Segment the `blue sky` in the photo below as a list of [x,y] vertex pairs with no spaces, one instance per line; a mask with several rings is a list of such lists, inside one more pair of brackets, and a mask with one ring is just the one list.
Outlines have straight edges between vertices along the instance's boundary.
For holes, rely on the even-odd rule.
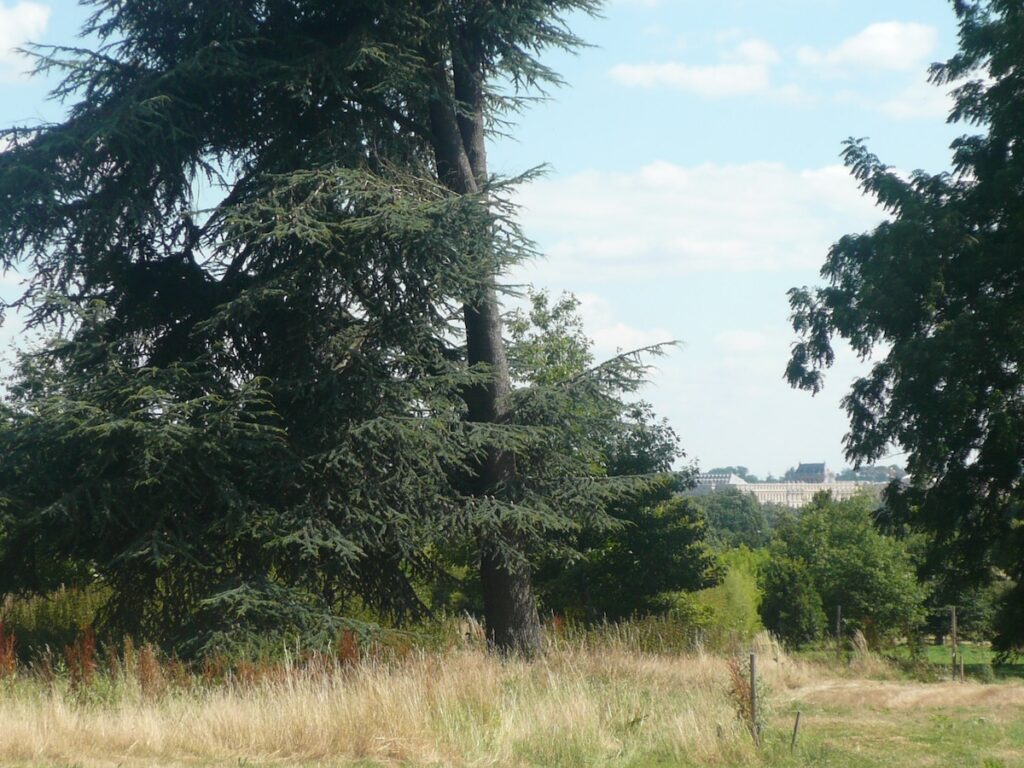
[[[950,103],[943,90],[926,84],[926,67],[955,51],[955,18],[944,0],[772,0],[611,0],[601,18],[573,18],[572,28],[594,46],[575,55],[553,54],[546,59],[568,82],[547,101],[520,115],[514,138],[495,138],[490,149],[492,170],[512,174],[547,162],[550,173],[521,192],[523,225],[547,257],[524,267],[511,279],[578,295],[599,356],[656,341],[679,339],[684,345],[661,362],[644,394],[678,431],[689,456],[703,467],[740,463],[761,474],[780,473],[797,462],[824,460],[837,467],[843,464],[841,440],[847,426],[838,402],[863,363],[842,353],[822,395],[792,391],[781,379],[791,341],[785,290],[814,282],[830,243],[847,232],[867,230],[883,218],[838,164],[842,140],[849,136],[870,137],[869,146],[888,163],[902,169],[942,170],[948,163],[948,144],[962,129],[944,124]],[[70,0],[0,1],[0,125],[60,117],[60,106],[45,100],[47,84],[23,76],[24,63],[7,52],[26,40],[70,44],[86,12]],[[10,339],[18,330],[10,321],[1,334]]]

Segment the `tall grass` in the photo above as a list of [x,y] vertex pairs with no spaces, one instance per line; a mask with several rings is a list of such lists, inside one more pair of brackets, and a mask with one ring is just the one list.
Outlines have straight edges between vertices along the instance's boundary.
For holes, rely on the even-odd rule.
[[[557,621],[548,628],[545,653],[531,663],[489,655],[478,632],[462,632],[458,625],[437,627],[428,646],[359,644],[353,635],[342,635],[331,653],[301,654],[283,648],[277,656],[251,660],[214,656],[190,668],[128,638],[118,647],[97,645],[88,631],[62,653],[45,654],[30,664],[16,663],[0,679],[0,766],[225,765],[647,766],[755,766],[790,762],[788,735],[794,705],[818,707],[812,732],[827,731],[839,711],[845,728],[860,711],[859,726],[869,732],[879,724],[879,714],[945,706],[972,707],[987,718],[1024,704],[1024,686],[987,686],[953,683],[925,687],[898,680],[866,680],[861,676],[873,663],[885,677],[896,673],[870,654],[832,668],[791,657],[763,632],[742,650],[758,653],[758,694],[768,718],[759,723],[768,737],[760,750],[751,738],[747,672],[734,655],[705,653],[678,624],[654,619],[586,629]],[[801,765],[816,764],[813,749]]]
[[[207,678],[202,670],[190,673],[170,662],[144,664],[147,649],[123,651],[98,664],[90,684],[65,673],[46,678],[26,671],[0,682],[0,764],[125,764],[274,762],[343,764],[358,763],[449,765],[585,765],[658,761],[673,765],[755,764],[756,750],[728,695],[728,675],[725,659],[704,654],[646,653],[626,645],[631,638],[608,629],[602,642],[585,643],[551,633],[548,652],[533,663],[498,659],[471,643],[441,651],[412,650],[402,658],[287,657],[279,663],[229,669]],[[761,667],[773,684],[784,688],[807,678],[804,666],[785,657],[766,657]]]

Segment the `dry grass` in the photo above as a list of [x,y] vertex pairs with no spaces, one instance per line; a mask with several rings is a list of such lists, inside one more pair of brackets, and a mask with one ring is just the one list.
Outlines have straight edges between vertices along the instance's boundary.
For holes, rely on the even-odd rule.
[[[418,655],[392,666],[366,664],[318,673],[295,670],[274,680],[168,693],[154,700],[129,682],[115,695],[92,701],[58,685],[7,683],[0,695],[0,764],[74,763],[82,765],[268,762],[344,764],[361,761],[447,765],[587,765],[651,754],[674,763],[718,764],[748,763],[755,752],[727,697],[725,661],[711,656],[656,656],[617,650],[559,650],[532,664],[499,660],[472,648],[437,655]],[[785,687],[801,680],[801,665],[767,659],[762,666],[767,677]]]
[[[590,648],[562,643],[537,662],[501,661],[472,646],[438,653],[417,653],[395,663],[339,663],[327,669],[289,667],[264,676],[211,686],[196,678],[154,689],[140,684],[139,676],[101,677],[91,688],[71,687],[65,677],[0,680],[0,764],[101,766],[270,764],[297,765],[590,766],[705,765],[735,766],[777,764],[755,748],[729,697],[727,659],[715,656],[642,653],[623,647]],[[777,708],[774,730],[787,729],[792,705],[819,709],[822,729],[883,722],[888,712],[942,706],[954,697],[954,706],[997,708],[1018,707],[1024,702],[1024,686],[925,685],[838,677],[819,667],[789,657],[764,637],[756,643],[759,668]],[[800,765],[826,764],[813,755]],[[787,744],[782,760],[791,765]]]

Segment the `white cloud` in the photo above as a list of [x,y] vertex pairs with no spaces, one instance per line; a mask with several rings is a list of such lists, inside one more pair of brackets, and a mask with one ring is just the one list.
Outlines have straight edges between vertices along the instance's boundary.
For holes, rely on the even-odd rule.
[[958,84],[935,85],[927,81],[927,77],[922,77],[887,94],[873,93],[869,95],[851,90],[846,90],[836,93],[833,98],[838,104],[849,105],[883,114],[896,121],[927,120],[938,122],[945,120],[949,115],[955,104],[952,94]]
[[937,86],[923,80],[901,90],[892,98],[879,102],[874,106],[881,112],[897,120],[930,119],[944,119],[948,117],[955,103],[950,93],[952,86]]
[[594,352],[597,359],[602,360],[614,355],[619,350],[630,350],[677,340],[671,331],[663,327],[642,328],[623,322],[615,313],[610,302],[606,299],[593,293],[582,293],[577,296],[580,302],[580,313],[585,330],[594,343]]
[[797,172],[777,163],[683,166],[658,161],[630,173],[589,171],[562,178],[543,179],[521,190],[522,224],[549,257],[542,269],[550,274],[568,278],[584,274],[589,280],[626,281],[666,278],[685,274],[755,272],[819,267],[830,244],[843,233],[868,229],[883,218],[882,212],[863,196],[846,169],[839,166]]
[[757,39],[749,39],[738,44],[733,55],[742,62],[747,62],[756,64],[769,65],[778,63],[781,58],[777,50],[767,42]]
[[760,64],[687,65],[676,62],[638,64],[618,64],[611,71],[612,77],[621,84],[648,88],[666,86],[695,93],[705,97],[723,97],[752,94],[766,89],[769,84],[767,68]]
[[823,51],[812,47],[801,47],[797,53],[798,59],[805,65],[836,71],[862,69],[881,71],[896,71],[911,70],[923,66],[939,41],[936,28],[921,23],[889,21],[873,24],[831,49]]
[[757,39],[749,39],[741,42],[723,56],[719,64],[697,65],[673,61],[636,64],[618,64],[611,69],[611,76],[615,81],[627,86],[647,88],[668,87],[690,92],[708,98],[715,98],[746,95],[767,92],[771,87],[771,67],[780,60],[779,52],[768,43]]
[[51,13],[51,7],[41,3],[22,0],[11,6],[0,0],[0,76],[24,73],[24,59],[17,54],[15,50],[27,42],[38,39],[46,29]]

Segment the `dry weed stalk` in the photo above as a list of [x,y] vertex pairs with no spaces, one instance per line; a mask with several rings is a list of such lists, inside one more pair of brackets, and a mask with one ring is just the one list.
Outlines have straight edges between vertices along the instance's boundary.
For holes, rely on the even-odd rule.
[[338,661],[344,666],[352,666],[358,664],[360,660],[360,649],[356,633],[351,629],[344,629],[338,639],[336,648]]
[[751,723],[751,690],[749,676],[749,663],[736,656],[732,656],[727,659],[726,664],[730,684],[728,690],[729,698],[733,705],[740,720],[747,724]]
[[156,650],[152,645],[147,643],[141,649],[138,654],[136,669],[136,677],[140,692],[144,698],[156,699],[163,693],[166,687],[166,682],[159,663]]
[[91,625],[87,625],[72,644],[65,647],[65,654],[70,682],[73,689],[77,690],[90,687],[94,682],[97,666],[95,634]]
[[16,638],[13,632],[9,632],[5,630],[4,623],[0,620],[0,679],[13,676],[17,670],[16,643]]

